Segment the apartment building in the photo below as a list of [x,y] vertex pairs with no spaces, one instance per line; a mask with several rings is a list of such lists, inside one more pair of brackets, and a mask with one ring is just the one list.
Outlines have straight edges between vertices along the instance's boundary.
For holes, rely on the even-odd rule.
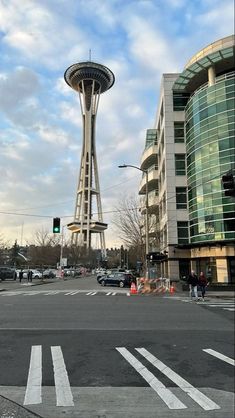
[[[150,216],[156,216],[156,221],[150,232],[150,250],[159,252],[165,255],[165,259],[160,262],[160,274],[175,280],[187,275],[190,270],[203,271],[212,282],[225,283],[235,282],[235,197],[225,196],[221,180],[223,175],[231,169],[234,174],[235,166],[235,101],[234,36],[229,36],[212,43],[192,57],[180,74],[163,74],[162,78],[159,101],[154,128],[147,131],[146,142],[141,161],[141,168],[148,171],[149,210]],[[146,191],[146,175],[140,184],[139,193],[143,195]]]

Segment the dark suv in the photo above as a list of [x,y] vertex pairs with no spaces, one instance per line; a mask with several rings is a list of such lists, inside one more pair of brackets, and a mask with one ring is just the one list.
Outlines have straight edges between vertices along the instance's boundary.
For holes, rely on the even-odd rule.
[[16,278],[16,274],[15,269],[8,267],[2,266],[4,267],[0,267],[0,280],[4,281],[6,279],[13,279],[15,280]]
[[99,283],[103,286],[110,285],[115,285],[123,288],[123,287],[127,286],[130,287],[132,282],[135,282],[136,280],[134,276],[128,273],[124,273],[118,272],[120,273],[107,274],[109,275],[104,276],[99,279]]

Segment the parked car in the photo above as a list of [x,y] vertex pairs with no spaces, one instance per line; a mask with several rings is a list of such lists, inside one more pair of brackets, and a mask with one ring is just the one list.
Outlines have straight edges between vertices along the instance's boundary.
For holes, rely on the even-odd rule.
[[43,278],[55,278],[56,276],[56,275],[55,271],[54,271],[50,269],[45,269],[47,270],[44,270],[42,274],[43,276]]
[[1,267],[0,268],[0,280],[4,281],[6,279],[11,279],[16,280],[17,275],[16,274],[16,270],[13,268],[3,266]]
[[130,274],[126,273],[118,272],[119,273],[114,273],[103,276],[100,278],[99,278],[98,282],[103,286],[109,285],[113,285],[118,286],[122,288],[127,286],[130,287],[132,282],[136,282],[136,280],[134,276]]
[[[28,271],[31,270],[33,274],[32,275],[32,279],[42,279],[43,276],[41,272],[35,269],[24,269],[23,272],[23,279],[27,279]],[[19,273],[16,275],[19,276]]]
[[108,274],[111,274],[111,271],[105,270],[99,270],[97,273],[96,277],[98,282],[99,282],[99,279],[104,276]]

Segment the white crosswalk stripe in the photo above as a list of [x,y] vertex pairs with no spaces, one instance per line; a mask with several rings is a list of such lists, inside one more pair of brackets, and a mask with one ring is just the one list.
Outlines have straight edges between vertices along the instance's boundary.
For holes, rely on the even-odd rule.
[[52,358],[53,362],[54,374],[55,386],[56,390],[57,406],[74,406],[73,397],[71,390],[67,372],[61,348],[62,347],[56,346],[51,347]]
[[178,296],[174,296],[170,297],[171,296],[165,296],[164,298],[168,299],[175,300],[186,303],[199,305],[202,306],[207,306],[211,308],[220,308],[220,309],[228,311],[233,312],[235,311],[235,304],[234,299],[220,300],[212,299],[211,301],[210,299],[203,301],[199,299],[198,301],[195,301],[189,298],[182,297]]
[[155,367],[159,370],[173,382],[185,392],[197,403],[205,410],[209,411],[210,410],[221,409],[216,403],[211,400],[205,395],[176,373],[153,355],[147,350],[143,348],[136,348],[137,351],[144,357]]
[[203,349],[203,351],[223,361],[231,365],[235,366],[235,360],[226,356],[225,355],[218,352],[212,349]]
[[143,378],[154,390],[157,393],[170,409],[185,409],[188,407],[182,403],[170,390],[166,388],[164,384],[159,380],[134,356],[124,347],[116,347],[116,349],[126,360]]
[[[144,348],[134,348],[140,354],[170,380],[175,384],[192,399],[203,409],[207,411],[220,409],[220,406],[213,401],[170,368]],[[116,349],[126,360],[148,383],[158,394],[170,409],[182,409],[187,408],[176,396],[172,394],[170,390],[165,387],[162,382],[155,377],[141,362],[124,347],[116,347]]]
[[55,295],[70,296],[80,295],[91,296],[101,295],[110,296],[130,296],[130,292],[126,291],[115,291],[117,292],[112,291],[108,292],[103,290],[103,291],[94,290],[90,291],[86,290],[78,290],[72,289],[74,290],[33,290],[25,291],[27,290],[17,291],[8,291],[2,292],[0,293],[0,297],[26,296],[31,297],[40,295],[41,296],[57,296]]
[[[152,372],[134,355],[125,347],[115,347],[115,349],[136,372],[143,378],[170,410],[179,410],[191,408],[187,406],[187,398],[183,399],[184,402],[178,398],[180,391],[177,392],[177,396],[173,393],[173,389],[165,386],[161,380]],[[211,411],[223,408],[216,403],[198,389],[191,384],[143,347],[135,349],[137,356],[142,356],[146,360],[163,375],[173,382],[182,391],[194,401],[199,406],[206,411]],[[50,346],[54,376],[55,392],[52,401],[57,407],[74,407],[75,405],[62,350],[60,346]],[[42,390],[43,367],[42,356],[42,345],[36,345],[31,347],[31,351],[27,383],[23,404],[26,405],[38,405],[47,402],[46,395]],[[224,361],[230,365],[235,366],[235,360],[210,348],[205,348],[202,351],[220,360]]]
[[41,391],[42,379],[42,349],[41,345],[37,346],[32,346],[31,350],[31,354],[29,370],[26,391],[23,405],[37,404],[40,404],[42,401]]
[[[55,385],[56,397],[56,405],[66,407],[70,406],[74,406],[73,396],[72,393],[66,368],[64,360],[62,351],[60,346],[52,346],[51,349]],[[38,346],[32,346],[31,351],[30,362],[27,383],[23,405],[27,405],[42,404],[42,346],[40,345]]]

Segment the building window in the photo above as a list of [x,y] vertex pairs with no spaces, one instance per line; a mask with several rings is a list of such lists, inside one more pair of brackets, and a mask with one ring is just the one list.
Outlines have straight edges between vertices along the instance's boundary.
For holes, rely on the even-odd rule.
[[176,209],[187,209],[187,191],[186,187],[176,187]]
[[153,145],[157,145],[157,130],[155,129],[148,129],[146,134],[146,138],[145,149],[146,149]]
[[177,222],[177,226],[178,240],[178,244],[187,244],[188,242],[188,222]]
[[185,163],[185,154],[175,154],[175,174],[178,175],[184,175],[186,174]]
[[174,139],[175,143],[184,143],[184,122],[174,122]]
[[190,94],[186,93],[173,93],[173,107],[174,111],[182,111],[184,110],[189,98]]

